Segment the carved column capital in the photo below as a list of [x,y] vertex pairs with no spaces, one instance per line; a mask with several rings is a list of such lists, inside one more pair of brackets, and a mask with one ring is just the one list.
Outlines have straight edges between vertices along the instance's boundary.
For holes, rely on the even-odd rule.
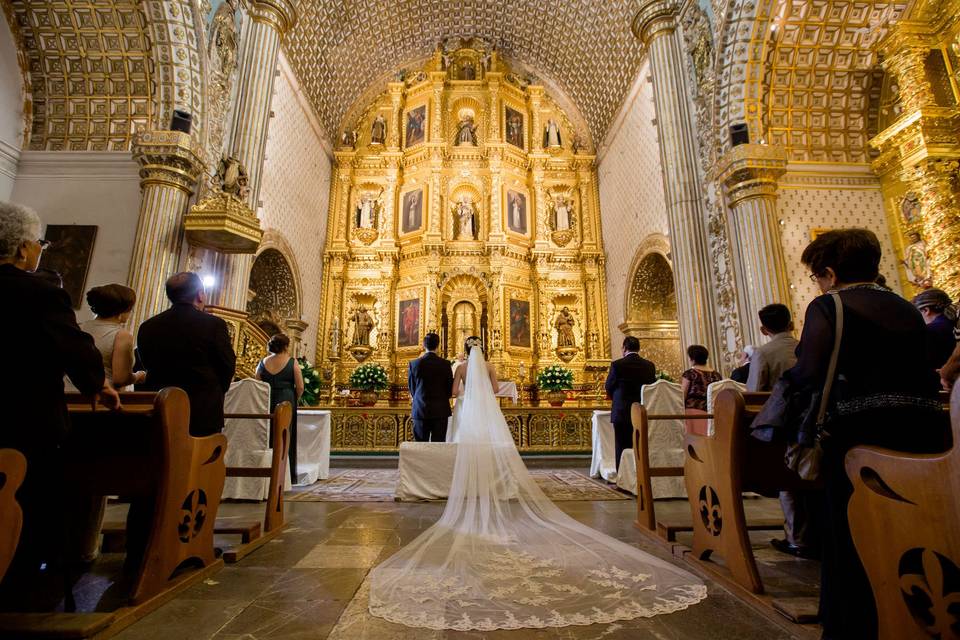
[[783,147],[757,144],[742,144],[734,147],[719,159],[712,172],[713,177],[724,185],[730,206],[734,207],[744,200],[755,197],[775,197],[778,179],[785,173],[788,156]]
[[669,33],[675,31],[678,12],[676,3],[672,0],[648,0],[641,5],[631,24],[631,28],[635,36],[648,46],[654,35]]
[[182,132],[157,130],[139,133],[135,136],[132,146],[133,159],[140,165],[141,188],[145,188],[149,185],[160,185],[173,187],[189,195],[193,193],[199,176],[206,169],[202,151],[194,145],[190,135]]
[[250,4],[250,16],[255,21],[272,25],[278,32],[282,36],[289,32],[296,23],[298,16],[294,3],[289,0],[252,0]]

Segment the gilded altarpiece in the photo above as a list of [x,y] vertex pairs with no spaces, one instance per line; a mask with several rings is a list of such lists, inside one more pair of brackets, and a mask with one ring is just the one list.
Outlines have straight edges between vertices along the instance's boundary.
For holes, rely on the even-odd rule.
[[420,354],[422,337],[431,330],[441,334],[441,355],[453,359],[462,352],[465,337],[480,335],[502,378],[530,385],[538,368],[562,361],[574,371],[579,393],[585,399],[598,398],[610,359],[602,241],[594,155],[582,121],[563,112],[543,87],[522,77],[484,43],[468,39],[457,47],[440,46],[424,67],[399,77],[353,121],[348,122],[337,146],[324,260],[322,301],[316,359],[331,388],[345,387],[351,371],[364,361],[384,365],[402,397],[408,361]]

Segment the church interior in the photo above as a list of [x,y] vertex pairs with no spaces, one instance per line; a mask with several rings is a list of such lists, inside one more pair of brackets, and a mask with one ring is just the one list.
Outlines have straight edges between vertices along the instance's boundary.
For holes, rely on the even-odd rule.
[[[4,411],[0,415],[0,638],[66,638],[275,640],[696,638],[829,640],[960,639],[960,391],[951,393],[960,365],[960,0],[51,0],[0,0],[0,293],[10,304],[0,326],[15,353],[3,377]],[[376,567],[426,532],[444,525],[468,448],[469,402],[447,379],[439,415],[423,413],[427,359],[441,358],[442,375],[467,375],[479,346],[493,377],[495,400],[526,472],[563,515],[684,572],[706,588],[700,603],[610,615],[457,623],[448,582],[422,599],[447,606],[446,626],[399,623],[375,612]],[[70,339],[103,355],[87,376]],[[629,599],[614,579],[604,600]]]

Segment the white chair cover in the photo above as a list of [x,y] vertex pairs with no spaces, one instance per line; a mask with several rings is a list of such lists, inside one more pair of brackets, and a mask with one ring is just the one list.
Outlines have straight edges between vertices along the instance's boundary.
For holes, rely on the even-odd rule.
[[[269,445],[270,419],[226,419],[223,433],[227,438],[228,444],[225,460],[227,467],[258,467],[269,468],[272,463],[272,450]],[[270,385],[264,382],[249,378],[234,382],[226,394],[224,404],[225,413],[257,413],[268,414],[270,405]],[[230,499],[263,500],[267,498],[269,491],[269,478],[233,478],[227,477],[225,483],[222,498]],[[285,476],[285,489],[290,489],[289,474]]]
[[439,500],[448,498],[451,485],[457,453],[457,444],[448,442],[402,442],[399,449],[399,479],[394,497],[401,501]]
[[611,411],[595,410],[592,417],[592,456],[590,472],[590,477],[603,479],[609,482],[617,482],[617,474],[615,460],[615,436],[611,420]]
[[[658,420],[649,422],[648,448],[651,467],[683,467],[685,462],[684,444],[685,424],[683,420]],[[672,415],[684,415],[684,407],[682,391],[680,384],[658,379],[654,384],[642,386],[641,401],[649,414]],[[651,479],[653,498],[687,498],[683,476],[677,477],[656,477]]]
[[298,463],[297,467],[298,475],[296,482],[297,486],[311,485],[320,480],[329,478],[331,426],[331,412],[327,410],[300,409],[298,413],[298,422],[297,431],[298,438],[297,457]]
[[637,495],[637,481],[638,483],[636,461],[633,449],[624,449],[621,454],[621,458],[619,470],[616,474],[616,486],[634,495]]
[[[715,400],[717,395],[724,389],[733,389],[745,393],[747,389],[746,385],[730,379],[722,379],[709,385],[707,389],[707,413],[712,414]],[[714,424],[712,418],[708,422],[708,435],[714,435]]]

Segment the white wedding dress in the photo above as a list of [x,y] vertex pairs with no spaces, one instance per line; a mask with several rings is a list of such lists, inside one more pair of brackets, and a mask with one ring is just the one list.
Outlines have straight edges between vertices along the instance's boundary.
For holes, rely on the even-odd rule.
[[469,356],[466,383],[456,431],[457,455],[448,501],[440,520],[370,573],[369,613],[395,623],[432,629],[481,630],[557,627],[603,623],[676,612],[705,599],[707,589],[699,579],[681,569],[579,523],[556,507],[538,487],[523,463],[493,393],[481,349],[474,346]]

